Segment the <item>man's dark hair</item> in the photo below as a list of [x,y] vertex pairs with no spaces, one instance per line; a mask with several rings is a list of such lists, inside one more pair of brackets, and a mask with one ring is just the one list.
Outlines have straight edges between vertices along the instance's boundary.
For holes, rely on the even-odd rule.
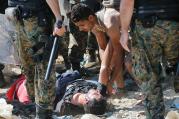
[[87,104],[84,105],[84,107],[85,113],[89,113],[97,115],[101,115],[105,113],[106,109],[107,103],[106,99],[103,97],[98,100],[94,99],[93,100],[89,100]]
[[81,20],[87,20],[90,15],[94,15],[95,17],[95,14],[87,5],[80,3],[78,4],[77,4],[72,7],[71,14],[71,18],[72,22],[79,22]]

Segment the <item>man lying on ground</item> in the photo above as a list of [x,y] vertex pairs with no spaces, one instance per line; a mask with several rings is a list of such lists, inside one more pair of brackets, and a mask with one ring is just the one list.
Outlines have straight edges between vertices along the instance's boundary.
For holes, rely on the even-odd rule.
[[[72,72],[67,72],[61,75],[58,79],[56,84],[57,88],[56,93],[56,97],[55,101],[56,111],[61,112],[61,105],[63,105],[63,103],[68,103],[79,106],[84,108],[85,113],[90,113],[98,115],[104,114],[106,109],[106,104],[107,106],[106,100],[104,97],[106,94],[106,87],[98,82],[96,81],[91,80],[77,79],[78,77],[79,79],[79,73],[76,71]],[[56,105],[57,103],[57,107]]]

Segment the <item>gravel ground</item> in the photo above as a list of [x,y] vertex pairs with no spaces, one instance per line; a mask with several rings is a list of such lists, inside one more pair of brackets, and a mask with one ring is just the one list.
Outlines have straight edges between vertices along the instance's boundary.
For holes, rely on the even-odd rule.
[[[119,99],[117,98],[109,98],[108,101],[108,110],[105,115],[97,117],[94,115],[90,115],[86,114],[84,115],[80,114],[73,116],[68,116],[62,118],[64,119],[73,118],[80,119],[78,118],[85,119],[95,119],[99,118],[104,119],[143,119],[147,118],[145,116],[144,107],[142,101],[142,94],[139,89],[136,91],[128,91],[126,96]],[[16,101],[12,102],[14,103],[10,103],[14,106],[13,113],[14,114],[13,117],[15,119],[34,119],[35,115],[35,109],[32,105],[30,109],[29,107],[23,105]],[[18,67],[16,66],[10,65],[6,65],[6,67],[4,70],[4,71],[6,82],[8,82],[8,84],[5,88],[1,89],[0,90],[0,98],[5,98],[4,94],[5,94],[8,88],[12,82],[16,79],[18,74],[20,74],[20,71]],[[169,85],[164,91],[164,95],[166,110],[166,114],[170,111],[179,111],[175,108],[173,108],[171,107],[175,98],[179,99],[179,95],[175,93],[171,86]],[[53,118],[55,118],[59,119],[63,117],[57,117],[57,116]],[[170,84],[166,82],[165,82],[165,84]]]

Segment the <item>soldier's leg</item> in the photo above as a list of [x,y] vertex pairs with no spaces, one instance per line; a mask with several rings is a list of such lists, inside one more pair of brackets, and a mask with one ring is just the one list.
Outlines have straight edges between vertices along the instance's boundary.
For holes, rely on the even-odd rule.
[[59,53],[63,56],[66,69],[71,69],[70,59],[69,58],[68,53],[69,39],[69,32],[66,32],[63,37],[63,41],[62,39],[59,43]]
[[139,21],[137,23],[133,37],[132,44],[132,50],[131,48],[132,54],[132,60],[133,66],[132,73],[134,77],[137,81],[145,97],[144,101],[147,119],[164,119],[165,110],[163,98],[162,87],[161,85],[159,76],[160,72],[159,68],[160,60],[159,60],[162,55],[162,49],[159,44],[159,39],[163,38],[160,34],[159,29],[153,28],[144,28]]
[[[144,50],[132,49],[133,59],[133,75],[137,81],[137,84],[138,82],[140,88],[141,88],[143,93],[145,97],[144,103],[146,115],[147,119],[163,119],[164,117],[164,112],[165,108],[164,106],[162,89],[161,84],[159,78],[152,70],[150,63],[148,63],[147,58],[144,58],[145,51]],[[140,54],[141,53],[143,54]]]
[[1,64],[0,62],[0,88],[1,88],[5,85],[5,81],[4,76],[2,71],[4,68],[4,64]]
[[[169,76],[170,78],[171,76],[173,80],[174,78],[174,87],[176,92],[179,92],[179,74],[177,74],[177,68],[179,64],[179,32],[178,27],[179,29],[179,24],[178,22],[170,21],[172,22],[166,21],[164,24],[163,22],[164,28],[168,28],[169,30],[168,35],[166,41],[164,41],[164,50],[165,58],[167,61],[167,65],[166,63],[167,69],[166,67],[167,73]],[[169,24],[171,25],[168,25]]]
[[53,68],[51,72],[49,80],[47,81],[44,80],[45,75],[47,67],[48,62],[37,63],[35,70],[35,89],[36,111],[36,119],[51,119],[52,117],[53,107],[53,103],[55,99],[55,83],[56,79],[55,74],[55,69],[53,64]]
[[[43,60],[39,60],[39,62],[36,62],[32,60],[33,64],[34,64],[33,67],[29,66],[29,64],[27,64],[29,67],[30,76],[33,76],[33,82],[34,86],[32,90],[35,90],[35,94],[36,112],[36,119],[49,119],[52,117],[53,103],[53,102],[55,98],[55,83],[56,77],[55,79],[55,74],[54,65],[51,73],[50,78],[48,81],[44,81],[44,79],[47,67],[48,61],[49,58],[45,57],[48,54],[44,51],[47,50],[44,48],[43,53],[44,52],[44,54]],[[30,40],[33,44],[39,43],[39,41],[43,41],[45,39],[46,39],[45,41],[49,41],[48,33],[46,31],[46,27],[41,27],[38,25],[38,21],[36,17],[34,17],[24,20],[24,29],[23,29]],[[24,49],[27,53],[29,49],[26,48]],[[29,85],[28,82],[29,78],[28,76],[27,82],[27,86]],[[33,58],[30,57],[27,61],[28,61]],[[44,59],[44,58],[48,58],[46,59]],[[33,74],[30,73],[34,72],[33,73]],[[26,75],[29,76],[29,74]],[[26,46],[28,45],[27,43]],[[47,45],[44,46],[46,47]],[[49,51],[47,51],[48,52],[49,54]],[[27,54],[29,54],[28,52]],[[41,38],[43,39],[40,39]]]
[[26,81],[26,85],[27,91],[31,100],[34,101],[35,101],[34,83],[34,68],[35,64],[31,57],[29,53],[29,49],[32,47],[32,43],[33,43],[29,37],[27,35],[25,30],[28,28],[24,28],[24,25],[26,25],[26,27],[31,27],[33,23],[26,21],[23,23],[23,21],[18,21],[16,25],[17,33],[18,31],[17,41],[15,42],[16,44],[17,49],[18,47],[18,52],[22,66],[22,71],[26,76],[27,80]]
[[74,37],[77,42],[78,45],[74,45],[71,49],[71,53],[69,54],[71,63],[72,65],[73,70],[79,70],[80,72],[80,63],[83,59],[83,56],[86,50],[87,36],[89,35],[85,32],[79,31],[79,30],[71,21],[70,23],[70,31]]
[[[51,51],[48,50],[51,50],[50,46],[48,46],[48,43],[50,42],[46,42],[45,48],[44,46],[43,51],[43,59],[42,59],[38,62],[36,62],[35,69],[34,80],[35,84],[35,93],[36,111],[36,119],[51,119],[52,117],[53,108],[53,104],[55,97],[55,83],[56,79],[55,74],[55,68],[53,63],[52,65],[52,69],[50,73],[49,79],[46,82],[45,77],[47,69],[47,65],[48,65],[49,58]],[[39,38],[38,36],[39,41],[46,39],[45,41],[48,41],[50,40],[48,36],[48,35],[44,34],[46,33],[43,28],[40,27],[38,28],[42,30],[35,33],[38,34]],[[40,36],[43,36],[43,39],[41,39],[42,37]],[[55,61],[54,62],[55,64]]]

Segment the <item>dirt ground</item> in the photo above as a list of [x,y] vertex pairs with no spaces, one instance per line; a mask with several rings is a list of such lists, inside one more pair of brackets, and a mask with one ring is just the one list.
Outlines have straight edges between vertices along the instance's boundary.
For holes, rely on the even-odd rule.
[[[103,115],[98,117],[100,118],[103,119],[143,119],[147,118],[145,116],[144,107],[142,101],[142,94],[140,90],[138,89],[135,91],[129,89],[126,96],[119,99],[117,98],[109,98],[108,101],[108,111]],[[12,110],[13,115],[13,119],[34,119],[35,117],[35,108],[34,104],[29,105],[27,106],[23,105],[17,101],[15,101],[9,104],[13,105],[13,112]],[[19,67],[11,65],[6,65],[5,69],[3,70],[7,84],[8,85],[4,88],[0,89],[0,98],[2,98],[6,99],[5,94],[10,85],[16,80],[18,76],[21,72],[19,68]],[[164,92],[164,96],[166,109],[166,114],[170,111],[177,111],[179,112],[176,108],[172,108],[173,101],[177,98],[178,99],[179,98],[179,94],[176,94],[174,91],[170,82],[166,82],[163,84],[165,88]],[[67,116],[63,117],[56,116],[53,118],[60,119],[80,119],[78,118],[85,119],[95,119],[99,118],[93,115],[86,115],[80,114],[80,110],[79,109],[79,114],[71,116]],[[74,108],[70,109],[75,112],[76,109]],[[175,119],[173,118],[168,118],[171,119]],[[67,115],[71,115],[70,113]]]

